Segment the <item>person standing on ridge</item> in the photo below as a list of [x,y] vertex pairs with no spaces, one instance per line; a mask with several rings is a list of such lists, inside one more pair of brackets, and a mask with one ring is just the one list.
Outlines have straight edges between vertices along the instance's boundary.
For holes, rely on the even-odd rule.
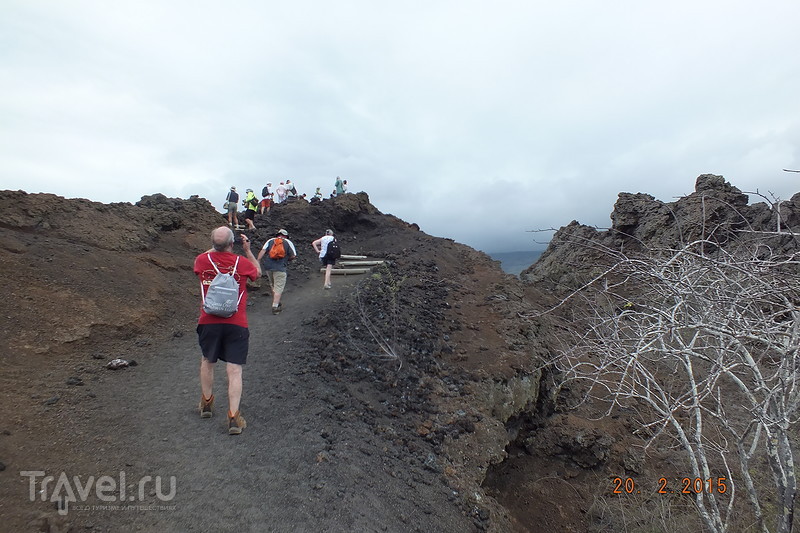
[[258,201],[252,189],[247,188],[246,192],[246,196],[243,202],[245,209],[245,221],[248,227],[248,229],[252,230],[256,229],[253,222],[256,212],[258,204]]
[[271,196],[270,187],[273,185],[269,182],[262,188],[261,195],[262,199],[259,205],[261,215],[265,215],[265,211],[268,215],[271,203],[270,196]]
[[285,289],[287,276],[287,262],[296,258],[296,250],[294,245],[288,238],[288,232],[284,229],[280,229],[273,238],[269,239],[263,246],[257,258],[260,264],[264,260],[263,265],[263,269],[266,273],[273,293],[272,310],[273,315],[282,312],[281,296]]
[[344,193],[344,188],[342,180],[338,175],[336,178],[334,191],[336,196],[338,196]]
[[228,226],[238,226],[238,206],[239,196],[236,191],[236,187],[232,186],[227,196],[226,195],[227,208]]
[[276,187],[275,192],[275,197],[276,195],[275,201],[279,204],[285,201],[287,196],[287,189],[284,182],[280,182],[278,186]]
[[246,312],[247,304],[246,283],[248,279],[254,281],[261,277],[261,268],[250,248],[250,241],[245,235],[241,236],[246,261],[241,261],[242,257],[233,253],[234,233],[229,227],[221,226],[211,233],[212,249],[196,256],[193,270],[200,280],[203,300],[218,272],[233,274],[239,285],[239,300],[236,313],[227,318],[207,313],[202,307],[198,321],[197,332],[202,354],[200,369],[201,398],[199,408],[201,418],[213,417],[214,396],[213,392],[214,366],[218,360],[226,362],[229,407],[228,414],[228,430],[231,435],[240,434],[247,424],[239,409],[242,392],[242,367],[246,362],[249,344],[249,332]]
[[336,258],[328,257],[328,247],[331,242],[335,240],[333,230],[327,229],[324,236],[312,242],[312,246],[319,255],[319,258],[323,266],[325,266],[324,289],[331,289],[331,274],[332,266],[335,264]]
[[287,198],[292,198],[297,197],[297,190],[295,184],[290,180],[288,178],[286,182]]
[[271,208],[272,202],[272,193],[262,199],[259,205],[260,207],[260,214],[262,215],[269,214]]

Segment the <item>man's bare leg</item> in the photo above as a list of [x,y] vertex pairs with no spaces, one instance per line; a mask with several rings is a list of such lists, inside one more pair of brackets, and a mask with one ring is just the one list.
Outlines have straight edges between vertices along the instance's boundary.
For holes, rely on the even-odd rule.
[[204,356],[201,359],[200,373],[201,391],[205,399],[210,399],[212,395],[213,391],[214,364],[209,362]]
[[226,367],[228,380],[228,389],[229,407],[230,413],[235,415],[239,409],[242,392],[242,365],[230,363],[227,363]]

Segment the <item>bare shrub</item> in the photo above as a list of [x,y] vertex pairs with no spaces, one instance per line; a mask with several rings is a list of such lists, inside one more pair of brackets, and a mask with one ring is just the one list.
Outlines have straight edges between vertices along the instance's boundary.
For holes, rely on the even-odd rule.
[[697,514],[697,509],[691,500],[687,500],[681,495],[656,495],[628,494],[616,495],[605,492],[595,495],[588,512],[593,517],[593,522],[589,529],[590,533],[610,532],[608,531],[631,533],[649,533],[702,532],[707,530]]
[[[711,532],[727,532],[736,514],[741,513],[740,490],[750,505],[758,530],[788,533],[792,530],[796,485],[793,433],[797,425],[800,402],[800,280],[798,255],[778,255],[762,243],[752,242],[729,251],[708,240],[700,239],[679,247],[631,255],[609,249],[605,250],[610,265],[557,306],[569,310],[570,326],[554,363],[567,381],[578,380],[587,386],[585,399],[608,406],[607,415],[619,406],[635,412],[641,421],[641,433],[650,443],[659,438],[673,439],[684,453],[693,477],[711,481],[709,487],[693,494],[697,512]],[[754,477],[755,465],[764,458],[772,480],[766,488]],[[769,503],[770,497],[777,497],[777,506]]]
[[399,308],[399,293],[405,278],[397,279],[386,266],[382,266],[368,278],[356,285],[354,293],[354,304],[360,323],[354,326],[348,333],[349,342],[363,355],[385,359],[398,360],[401,367],[403,353],[398,337],[399,330],[402,326]]

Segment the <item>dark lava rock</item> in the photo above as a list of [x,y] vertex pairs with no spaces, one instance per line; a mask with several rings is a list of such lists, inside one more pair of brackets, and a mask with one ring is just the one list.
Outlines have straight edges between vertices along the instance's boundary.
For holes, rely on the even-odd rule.
[[596,275],[599,269],[613,260],[611,251],[623,250],[627,254],[656,249],[672,249],[699,239],[707,240],[722,248],[741,242],[742,232],[767,232],[759,234],[773,250],[780,251],[787,238],[776,235],[779,210],[782,231],[800,230],[800,192],[790,199],[771,206],[764,202],[748,205],[749,196],[717,175],[704,174],[697,177],[694,192],[668,204],[643,193],[620,193],[611,216],[612,226],[604,231],[574,221],[556,231],[547,249],[536,263],[521,273],[519,277],[530,284],[542,283],[541,288],[554,289],[580,286],[586,275]]

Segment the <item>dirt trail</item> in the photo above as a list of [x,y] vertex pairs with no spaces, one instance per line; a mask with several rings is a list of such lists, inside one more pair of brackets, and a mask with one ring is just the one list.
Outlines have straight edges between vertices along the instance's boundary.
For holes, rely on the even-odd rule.
[[[509,437],[505,423],[539,398],[535,335],[517,320],[526,305],[517,280],[504,276],[487,256],[454,242],[427,236],[414,225],[377,211],[362,192],[313,205],[296,201],[255,220],[259,228],[249,236],[260,245],[279,228],[286,228],[298,247],[298,259],[291,264],[284,312],[274,317],[264,290],[253,292],[250,309],[251,347],[242,407],[250,425],[240,437],[227,436],[224,417],[226,402],[224,368],[216,370],[217,416],[207,421],[197,415],[199,350],[194,330],[199,296],[191,265],[221,217],[204,198],[182,200],[153,195],[136,204],[106,204],[12,191],[0,192],[0,265],[14,291],[0,302],[0,482],[0,531],[453,531],[510,531],[513,519],[480,487],[489,465],[503,461]],[[323,291],[318,262],[309,245],[327,227],[334,228],[345,252],[387,259],[372,275],[358,278],[335,278],[332,291]],[[65,517],[57,515],[52,496],[84,489]],[[134,358],[139,365],[114,372],[103,367],[114,357]],[[25,471],[40,472],[31,498]],[[109,497],[103,502],[93,485],[100,477]],[[40,494],[43,476],[55,476]],[[354,283],[359,283],[359,302],[353,302]],[[125,497],[117,485],[124,471]]]
[[[250,354],[245,370],[242,408],[249,425],[241,436],[228,436],[225,422],[226,396],[224,366],[218,365],[215,380],[216,407],[213,419],[202,419],[197,415],[199,350],[193,330],[153,348],[151,357],[140,360],[138,366],[112,373],[94,390],[100,407],[77,423],[85,428],[84,461],[76,457],[75,470],[65,467],[70,475],[120,478],[118,472],[125,471],[128,505],[168,507],[163,510],[108,510],[92,496],[86,504],[102,507],[84,510],[74,502],[67,519],[77,530],[106,531],[474,531],[471,519],[463,515],[450,488],[421,461],[413,466],[391,440],[363,421],[364,403],[351,396],[347,387],[314,370],[321,356],[305,348],[313,333],[308,318],[352,288],[357,278],[335,279],[334,290],[324,292],[316,277],[297,287],[290,272],[283,313],[274,317],[269,310],[271,299],[262,288],[251,293],[248,312],[251,332]],[[145,475],[154,479],[145,486],[144,501],[139,501],[138,483]],[[176,478],[174,498],[170,498],[170,475]],[[156,493],[155,476],[162,479],[161,491]]]

